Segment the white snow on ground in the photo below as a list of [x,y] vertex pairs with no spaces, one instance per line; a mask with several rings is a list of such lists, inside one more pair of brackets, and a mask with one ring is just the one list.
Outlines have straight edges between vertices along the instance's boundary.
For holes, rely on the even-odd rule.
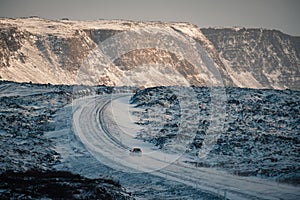
[[137,168],[145,172],[151,172],[165,167],[169,165],[169,163],[175,162],[182,155],[174,154],[168,154],[161,151],[155,146],[152,144],[144,142],[135,138],[138,132],[141,127],[133,123],[137,121],[136,116],[131,114],[135,109],[129,102],[130,96],[128,95],[123,97],[114,99],[111,103],[107,110],[107,114],[112,116],[112,120],[116,122],[117,127],[116,128],[121,130],[121,135],[113,135],[126,146],[130,148],[135,147],[139,147],[143,150],[142,156],[134,156],[134,157],[126,152],[123,158],[127,156],[126,160],[128,163],[126,164],[127,166],[133,164],[137,166]]
[[[210,196],[214,199],[219,199],[215,195],[211,195],[210,192],[206,192],[183,184],[179,182],[175,182],[172,180],[165,180],[165,177],[159,177],[149,173],[125,173],[111,168],[118,168],[118,163],[111,164],[109,159],[113,160],[112,154],[108,158],[101,155],[93,156],[82,143],[82,142],[74,133],[72,129],[73,113],[76,112],[87,104],[95,104],[95,97],[89,96],[74,101],[74,103],[66,106],[58,111],[55,117],[56,125],[55,131],[48,132],[44,135],[55,144],[54,150],[60,154],[60,163],[57,163],[54,167],[58,170],[68,170],[86,177],[92,178],[107,177],[110,179],[115,179],[121,182],[122,186],[126,187],[127,191],[130,191],[136,199],[147,199],[152,198],[167,199],[176,197],[182,199],[206,199]],[[103,99],[98,96],[98,101],[110,99],[111,97],[107,96]],[[102,148],[109,149],[110,145],[106,145]],[[135,125],[126,124],[127,126],[134,127]],[[97,140],[95,143],[99,142],[101,146],[104,144]],[[129,110],[125,106],[125,110]],[[133,172],[137,172],[135,168]]]
[[[98,97],[89,101],[87,106],[81,106],[77,107],[77,102],[73,105],[75,110],[74,113],[74,121],[73,123],[75,132],[83,143],[90,151],[94,157],[101,161],[105,158],[107,163],[111,166],[117,167],[118,170],[134,173],[135,172],[151,172],[165,167],[178,159],[180,155],[168,154],[159,151],[152,145],[148,144],[136,139],[131,134],[123,134],[123,132],[117,124],[113,123],[114,117],[111,113],[112,109],[109,110],[110,96]],[[132,156],[129,151],[130,147],[142,147],[143,151],[142,156]],[[121,109],[122,103],[116,102],[119,112],[117,113],[121,118],[126,117],[126,110],[128,107],[124,107],[125,111]],[[133,125],[123,120],[123,128],[130,129]],[[112,96],[113,99],[119,96]],[[121,95],[122,98],[125,95]]]
[[[165,178],[167,180],[173,180],[205,191],[209,191],[217,194],[220,189],[227,191],[227,197],[230,199],[300,199],[300,192],[298,187],[287,185],[252,177],[243,177],[231,175],[226,173],[207,168],[197,168],[184,163],[180,159],[175,162],[171,158],[177,155],[167,154],[159,151],[144,143],[133,138],[134,134],[127,131],[139,130],[133,123],[132,117],[128,114],[129,109],[126,105],[129,97],[122,95],[109,96],[108,95],[85,98],[75,101],[73,105],[74,114],[73,117],[73,127],[76,135],[95,158],[104,164],[115,169],[133,173],[142,172],[150,172],[149,175],[153,175]],[[144,148],[145,153],[141,156],[131,156],[128,150],[132,144]],[[121,120],[117,123],[113,120]],[[113,98],[113,104],[110,103]],[[127,117],[127,120],[122,117]],[[165,166],[162,168],[158,167]]]
[[138,108],[134,108],[134,105],[129,104],[130,97],[129,95],[127,96],[121,97],[113,101],[112,102],[110,107],[113,117],[117,124],[127,136],[136,137],[136,133],[142,128],[138,125],[134,123],[139,119],[136,116],[132,115],[132,111],[141,110]]
[[24,96],[40,94],[51,92],[55,91],[53,90],[55,89],[47,88],[33,88],[26,85],[20,87],[16,87],[12,84],[2,84],[4,85],[0,85],[0,97],[7,96],[5,97],[14,96]]
[[[59,170],[65,170],[85,176],[95,178],[105,175],[110,176],[120,181],[123,186],[130,188],[131,191],[142,194],[145,198],[150,197],[154,199],[153,194],[157,192],[158,199],[164,199],[166,193],[170,197],[184,199],[178,193],[174,192],[181,188],[181,190],[194,189],[192,193],[186,192],[185,195],[193,195],[202,191],[216,194],[226,192],[226,196],[230,199],[299,199],[300,195],[299,187],[284,184],[252,177],[244,177],[231,175],[224,172],[216,171],[215,169],[196,167],[183,162],[184,157],[179,154],[171,154],[161,151],[152,145],[139,140],[135,139],[136,133],[141,128],[134,123],[137,120],[131,113],[139,110],[128,103],[130,96],[129,94],[116,94],[112,95],[89,96],[74,100],[73,104],[69,104],[56,112],[53,122],[56,129],[45,133],[45,137],[51,141],[51,143],[60,156],[59,161],[61,162],[55,164],[55,168]],[[18,90],[13,84],[0,85],[0,91],[5,94],[10,95],[26,95],[43,93],[52,90],[46,86],[38,87],[27,84],[22,84]],[[131,156],[128,150],[133,146],[140,146],[144,151],[142,156]],[[172,188],[163,194],[162,184],[164,188]],[[171,160],[176,157],[180,158],[175,161]],[[185,199],[194,199],[189,196]],[[45,106],[50,106],[46,101]],[[37,104],[32,104],[34,109]],[[38,103],[36,108],[41,107]],[[211,199],[205,197],[201,199]],[[154,190],[154,193],[148,192]]]

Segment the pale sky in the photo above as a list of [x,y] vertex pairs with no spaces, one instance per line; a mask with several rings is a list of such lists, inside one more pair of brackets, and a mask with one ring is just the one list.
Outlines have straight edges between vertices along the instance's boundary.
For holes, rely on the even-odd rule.
[[212,27],[216,26],[229,27],[236,26],[258,28],[276,29],[288,34],[300,36],[300,0],[0,0],[0,17],[17,17],[38,16],[43,18],[52,19],[68,18],[76,20],[99,19],[125,19],[143,21],[178,21],[191,22],[201,27]]

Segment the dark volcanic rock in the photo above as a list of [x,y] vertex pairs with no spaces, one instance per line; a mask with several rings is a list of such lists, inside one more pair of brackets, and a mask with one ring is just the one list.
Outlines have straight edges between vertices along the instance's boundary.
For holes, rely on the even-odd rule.
[[[225,120],[222,129],[217,130],[219,134],[218,138],[212,149],[204,160],[197,160],[197,152],[203,147],[203,142],[211,127],[212,117],[213,113],[209,110],[215,106],[211,104],[211,98],[209,88],[194,87],[193,89],[197,96],[197,100],[199,107],[199,119],[195,137],[191,140],[186,148],[190,155],[195,157],[197,166],[217,167],[238,175],[245,176],[259,176],[285,182],[296,184],[300,183],[299,151],[300,137],[300,102],[299,100],[300,92],[288,90],[283,91],[273,90],[263,90],[230,88],[226,88],[226,107]],[[139,133],[138,138],[154,144],[163,150],[171,144],[179,133],[177,126],[180,126],[182,112],[179,106],[178,98],[170,98],[172,95],[172,88],[168,87],[156,87],[139,91],[132,97],[132,101],[137,107],[142,108],[142,111],[133,113],[139,117],[140,121],[138,122],[143,128]],[[151,113],[160,113],[155,115]]]
[[[61,155],[55,151],[55,145],[52,140],[45,136],[45,133],[57,130],[55,114],[60,109],[66,105],[71,103],[73,98],[77,98],[85,95],[113,93],[117,91],[128,92],[133,88],[115,88],[103,86],[92,87],[84,86],[70,86],[58,85],[58,86],[39,84],[19,83],[0,81],[0,183],[0,199],[41,199],[45,198],[56,199],[129,199],[129,195],[121,187],[119,183],[112,180],[100,179],[89,179],[73,174],[69,172],[55,171],[53,166],[61,162]],[[102,175],[107,177],[107,174]]]
[[22,43],[24,39],[24,38],[28,37],[28,33],[24,32],[22,32],[15,27],[11,26],[6,27],[1,27],[1,22],[0,24],[0,55],[1,61],[0,68],[5,67],[9,67],[10,65],[10,61],[12,58],[15,59],[20,59],[24,64],[25,62],[25,58],[23,53],[21,52],[16,52],[22,47]]
[[123,200],[128,199],[132,199],[125,191],[118,182],[106,179],[90,179],[75,175],[69,172],[57,171],[30,171],[18,173],[7,171],[7,172],[0,174],[0,199],[43,199],[47,198],[54,199],[101,199],[105,200],[114,199],[118,199]]

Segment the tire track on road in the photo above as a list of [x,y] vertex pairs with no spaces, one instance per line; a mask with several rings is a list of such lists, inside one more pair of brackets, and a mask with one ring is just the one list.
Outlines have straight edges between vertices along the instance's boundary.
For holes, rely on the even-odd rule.
[[[211,193],[218,194],[218,191],[227,191],[227,198],[234,199],[300,199],[300,192],[299,188],[293,186],[260,179],[253,177],[240,177],[228,174],[222,173],[212,169],[200,168],[192,167],[179,161],[176,163],[167,163],[169,166],[160,170],[153,171],[151,174],[170,180],[179,182],[199,189],[203,191],[207,191]],[[129,147],[122,143],[114,135],[115,130],[110,129],[119,125],[111,119],[106,116],[110,114],[107,112],[108,106],[115,99],[120,98],[125,95],[117,95],[115,96],[98,97],[93,100],[85,102],[82,108],[78,109],[75,114],[75,127],[77,127],[75,130],[84,144],[92,151],[94,156],[100,158],[98,159],[111,167],[118,169],[122,169],[127,168],[132,171],[138,172],[144,168],[137,169],[133,167],[132,163],[124,162],[121,156]],[[157,159],[142,155],[156,163]],[[114,123],[114,126],[108,126],[107,123]],[[118,133],[122,134],[122,130],[118,130]],[[81,122],[80,118],[84,118]],[[110,120],[109,122],[105,120]]]

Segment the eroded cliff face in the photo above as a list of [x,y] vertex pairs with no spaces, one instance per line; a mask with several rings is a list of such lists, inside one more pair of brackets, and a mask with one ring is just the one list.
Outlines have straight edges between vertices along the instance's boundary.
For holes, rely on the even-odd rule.
[[246,85],[249,87],[262,87],[283,89],[281,88],[300,89],[300,53],[299,37],[294,37],[287,35],[275,30],[251,29],[240,28],[236,29],[216,29],[211,28],[207,29],[200,29],[204,34],[213,44],[220,56],[229,67],[228,71],[230,71],[232,76],[236,77],[240,82],[243,78],[250,82]]
[[300,89],[299,76],[299,38],[289,36],[277,31],[254,29],[200,29],[194,25],[185,23],[138,22],[115,20],[80,21],[59,20],[53,21],[37,18],[2,19],[0,21],[0,73],[1,79],[19,82],[28,82],[60,84],[115,85],[124,85],[148,87],[162,85],[233,86],[239,87],[289,89]]

